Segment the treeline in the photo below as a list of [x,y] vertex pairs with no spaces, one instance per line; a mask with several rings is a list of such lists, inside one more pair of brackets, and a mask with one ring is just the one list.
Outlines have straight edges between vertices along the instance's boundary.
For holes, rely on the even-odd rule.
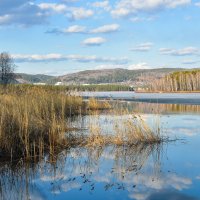
[[133,91],[133,88],[129,86],[125,85],[114,85],[110,84],[104,85],[61,85],[57,86],[53,85],[42,85],[24,84],[12,84],[8,86],[10,87],[4,88],[0,85],[0,93],[4,90],[6,89],[8,93],[12,93],[12,92],[16,91],[19,93],[24,93],[24,91],[26,91],[34,89],[43,89],[43,91],[50,91],[59,93],[62,92],[69,92],[73,91],[77,92],[88,91],[94,92],[92,91]]
[[149,90],[152,91],[161,91],[168,92],[187,91],[200,91],[200,69],[196,70],[181,71],[175,72],[171,74],[167,75],[163,78],[156,80],[150,84]]
[[131,91],[134,90],[130,87],[126,85],[118,85],[110,84],[100,85],[96,84],[93,84],[89,85],[76,85],[62,86],[66,88],[66,90],[79,91]]

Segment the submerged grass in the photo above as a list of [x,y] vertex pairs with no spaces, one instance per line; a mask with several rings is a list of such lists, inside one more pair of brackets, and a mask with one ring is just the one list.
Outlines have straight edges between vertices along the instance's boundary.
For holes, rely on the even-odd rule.
[[72,129],[76,130],[76,128],[70,126],[67,119],[75,115],[86,115],[88,110],[90,111],[108,109],[112,108],[108,102],[100,102],[93,98],[86,102],[85,103],[81,97],[71,95],[68,93],[50,88],[38,86],[15,86],[11,85],[6,88],[1,88],[0,103],[0,157],[5,157],[13,159],[21,157],[28,159],[44,157],[46,153],[53,156],[56,152],[60,151],[64,148],[78,145],[79,146],[103,146],[111,144],[120,145],[126,144],[149,143],[158,143],[162,141],[162,139],[159,134],[155,134],[145,123],[140,116],[135,115],[130,119],[121,119],[113,123],[114,129],[114,134],[109,135],[102,132],[101,128],[101,124],[97,124],[89,125],[90,134],[72,134],[70,133]]

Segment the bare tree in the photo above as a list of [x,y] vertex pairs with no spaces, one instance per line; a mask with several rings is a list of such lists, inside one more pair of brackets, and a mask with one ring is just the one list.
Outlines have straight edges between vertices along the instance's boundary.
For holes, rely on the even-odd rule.
[[14,75],[15,66],[13,62],[13,60],[10,55],[9,53],[3,52],[0,55],[0,83],[4,85],[6,85],[10,83],[14,80],[15,74]]
[[150,84],[150,90],[155,91],[164,91],[168,92],[177,91],[200,91],[200,70],[198,69],[194,70],[192,70],[175,72],[171,74],[167,75],[163,78],[156,80]]

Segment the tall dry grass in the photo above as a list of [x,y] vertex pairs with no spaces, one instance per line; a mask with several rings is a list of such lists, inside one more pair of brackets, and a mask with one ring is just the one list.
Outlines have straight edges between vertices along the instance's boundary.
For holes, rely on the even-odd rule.
[[[128,145],[149,144],[161,143],[167,139],[162,136],[161,137],[159,123],[157,124],[155,121],[155,127],[151,128],[143,119],[140,115],[127,113],[127,111],[124,112],[124,114],[114,111],[110,111],[112,112],[108,114],[101,117],[97,111],[95,116],[91,115],[89,121],[87,122],[89,133],[82,138],[83,142],[82,141],[83,146],[94,147],[98,146],[101,147],[109,145],[113,145],[119,146]],[[110,114],[114,112],[114,115]]]
[[17,87],[11,86],[6,89],[7,91],[0,95],[0,146],[1,154],[13,157],[23,156],[24,157],[29,158],[36,155],[40,155],[44,154],[45,150],[48,149],[50,153],[53,153],[57,147],[66,143],[65,139],[65,135],[68,125],[66,122],[66,117],[78,114],[83,106],[83,102],[81,97],[73,96],[68,96],[64,94],[55,92],[51,90],[46,90],[39,87],[32,87],[28,88],[25,86]]
[[93,98],[89,98],[88,103],[88,109],[92,111],[95,110],[105,110],[110,109],[112,108],[109,102],[108,104],[108,101],[98,101],[97,99]]
[[[113,124],[115,131],[115,133],[111,135],[105,135],[101,129],[102,123],[90,125],[90,135],[78,134],[78,133],[74,135],[70,133],[71,128],[68,119],[74,115],[82,115],[95,110],[111,109],[109,102],[100,102],[92,98],[88,102],[84,102],[82,98],[78,96],[73,96],[66,92],[52,87],[47,87],[23,85],[12,85],[5,88],[0,88],[1,92],[0,97],[0,157],[7,157],[13,159],[21,157],[28,159],[44,157],[45,153],[49,153],[50,155],[54,156],[56,152],[68,147],[81,145],[90,146],[103,146],[111,144],[121,145],[125,144],[150,143],[156,143],[162,140],[159,135],[154,133],[138,115],[133,115],[132,119],[119,119]],[[123,110],[124,114],[128,114],[127,110]],[[118,115],[117,114],[114,109],[114,115]],[[91,115],[93,121],[95,117]]]

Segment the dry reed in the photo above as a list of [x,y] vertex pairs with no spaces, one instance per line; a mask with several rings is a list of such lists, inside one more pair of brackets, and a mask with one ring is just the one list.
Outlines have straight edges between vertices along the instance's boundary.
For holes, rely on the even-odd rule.
[[90,133],[89,135],[79,134],[70,134],[70,130],[72,129],[69,124],[67,118],[78,114],[85,114],[87,110],[102,110],[111,108],[110,104],[107,102],[98,101],[93,98],[86,103],[78,96],[72,96],[53,88],[33,86],[8,86],[2,93],[0,96],[0,156],[7,157],[13,159],[21,157],[28,159],[39,157],[43,157],[47,153],[54,156],[55,152],[62,150],[64,148],[74,146],[103,146],[111,144],[120,145],[126,144],[130,145],[140,143],[157,143],[162,141],[159,135],[153,133],[140,116],[135,115],[130,119],[118,120],[113,125],[115,130],[114,134],[108,135],[103,134],[100,124],[89,125]]
[[66,121],[66,117],[80,113],[80,110],[83,106],[83,102],[81,97],[69,96],[51,91],[47,91],[39,87],[32,87],[28,89],[26,87],[16,90],[10,89],[10,91],[0,95],[0,148],[3,155],[6,156],[16,157],[20,156],[28,158],[37,155],[43,155],[45,150],[48,149],[50,153],[54,152],[55,148],[62,144],[65,139],[65,134],[68,127]]

